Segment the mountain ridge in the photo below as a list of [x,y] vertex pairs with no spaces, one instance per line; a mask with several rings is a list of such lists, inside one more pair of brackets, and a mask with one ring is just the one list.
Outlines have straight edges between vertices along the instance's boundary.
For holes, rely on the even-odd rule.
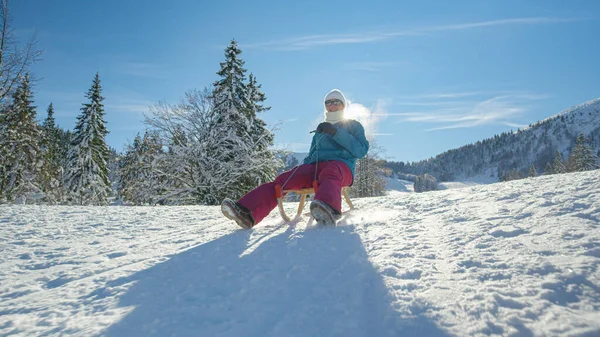
[[419,174],[428,173],[443,181],[468,178],[483,175],[502,177],[507,171],[516,170],[524,175],[533,164],[537,171],[542,173],[548,163],[552,161],[557,150],[566,159],[574,146],[576,138],[581,134],[585,136],[594,154],[600,157],[600,97],[563,110],[556,114],[532,124],[525,128],[514,132],[507,132],[470,144],[446,151],[432,158],[412,163],[395,165],[396,171],[413,174]]

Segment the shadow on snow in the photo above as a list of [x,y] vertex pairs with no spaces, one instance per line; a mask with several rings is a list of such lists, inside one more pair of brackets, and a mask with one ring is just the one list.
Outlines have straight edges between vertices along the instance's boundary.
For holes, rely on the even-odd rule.
[[255,243],[254,251],[243,255],[256,232],[238,231],[181,253],[162,263],[126,278],[113,281],[107,286],[135,282],[120,299],[120,306],[134,306],[133,310],[119,322],[109,327],[100,335],[115,337],[148,336],[395,336],[448,336],[424,315],[404,317],[392,308],[392,298],[385,286],[382,278],[370,263],[359,236],[352,232],[350,225],[335,228],[319,228],[294,233],[292,228],[275,228],[262,243]]

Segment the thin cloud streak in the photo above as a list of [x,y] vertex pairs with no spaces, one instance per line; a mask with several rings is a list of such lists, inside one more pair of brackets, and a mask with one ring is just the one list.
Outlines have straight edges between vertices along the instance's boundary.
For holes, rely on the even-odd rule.
[[[520,91],[468,91],[466,92],[451,92],[439,93],[402,96],[396,96],[395,98],[399,100],[410,100],[407,102],[402,101],[394,103],[398,105],[437,105],[461,103],[460,101],[437,101],[444,99],[452,99],[487,95],[494,96],[505,96],[509,95],[518,98],[529,99],[533,100],[540,99],[546,99],[550,96],[541,94],[533,94]],[[424,100],[427,99],[433,101],[421,102],[412,102],[416,100]]]
[[489,94],[489,92],[477,91],[470,91],[466,92],[451,92],[441,93],[427,94],[408,96],[398,96],[397,99],[407,99],[411,100],[416,99],[445,99],[462,98],[467,97],[478,96],[484,94]]
[[471,104],[475,104],[478,102],[476,101],[424,101],[420,102],[410,101],[401,101],[399,102],[394,102],[394,105],[403,106],[421,106],[425,107],[430,106],[463,106]]
[[520,129],[527,127],[527,125],[518,123],[504,122],[502,124],[512,127]]
[[420,35],[423,33],[419,33],[406,31],[393,33],[379,32],[352,34],[325,34],[280,40],[271,41],[263,43],[242,45],[242,47],[249,49],[265,49],[270,50],[293,51],[307,49],[323,45],[346,44],[356,44],[377,42],[401,36],[409,36]]
[[419,28],[393,31],[374,31],[361,33],[347,34],[322,34],[286,39],[270,41],[262,43],[242,45],[244,48],[287,51],[302,50],[324,45],[347,44],[359,44],[377,42],[402,37],[419,36],[437,32],[467,30],[476,28],[500,26],[517,25],[554,24],[572,22],[581,20],[582,19],[568,18],[532,17],[528,18],[517,18],[493,20],[487,21],[423,27]]
[[479,102],[473,105],[466,105],[458,109],[441,109],[429,111],[422,111],[395,113],[382,112],[382,116],[392,116],[401,117],[401,121],[406,122],[433,123],[446,124],[427,129],[427,131],[433,131],[462,128],[468,128],[493,124],[501,124],[513,127],[524,127],[520,123],[516,123],[510,120],[527,112],[526,105],[526,101],[542,99],[548,97],[545,95],[517,94],[515,95],[501,95],[485,100]]
[[448,25],[436,26],[422,29],[419,31],[428,32],[460,30],[464,30],[468,29],[486,27],[506,25],[525,25],[542,24],[565,23],[577,21],[582,19],[568,18],[560,18],[538,17],[532,17],[530,18],[520,18],[502,19],[479,22]]

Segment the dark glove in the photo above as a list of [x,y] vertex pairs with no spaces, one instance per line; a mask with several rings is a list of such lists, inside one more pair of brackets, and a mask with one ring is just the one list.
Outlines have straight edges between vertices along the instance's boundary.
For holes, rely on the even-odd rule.
[[336,134],[337,130],[337,129],[333,124],[326,122],[321,122],[317,127],[316,132],[319,133],[325,133],[330,135],[333,136]]

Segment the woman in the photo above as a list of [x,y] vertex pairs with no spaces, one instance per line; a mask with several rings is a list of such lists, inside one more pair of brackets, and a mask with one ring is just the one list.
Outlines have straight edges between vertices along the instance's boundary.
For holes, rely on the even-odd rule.
[[341,217],[341,188],[352,185],[356,160],[365,156],[369,148],[369,143],[365,137],[364,128],[358,121],[344,118],[344,113],[347,105],[346,100],[341,91],[334,89],[326,95],[324,100],[325,110],[325,121],[319,124],[313,137],[308,156],[304,159],[303,164],[281,174],[272,182],[263,184],[248,193],[236,202],[228,198],[223,201],[221,206],[223,214],[243,228],[249,229],[258,223],[272,211],[277,205],[275,186],[281,185],[283,189],[294,190],[312,187],[313,180],[318,179],[318,189],[310,205],[310,210],[317,223],[324,224],[335,224]]

